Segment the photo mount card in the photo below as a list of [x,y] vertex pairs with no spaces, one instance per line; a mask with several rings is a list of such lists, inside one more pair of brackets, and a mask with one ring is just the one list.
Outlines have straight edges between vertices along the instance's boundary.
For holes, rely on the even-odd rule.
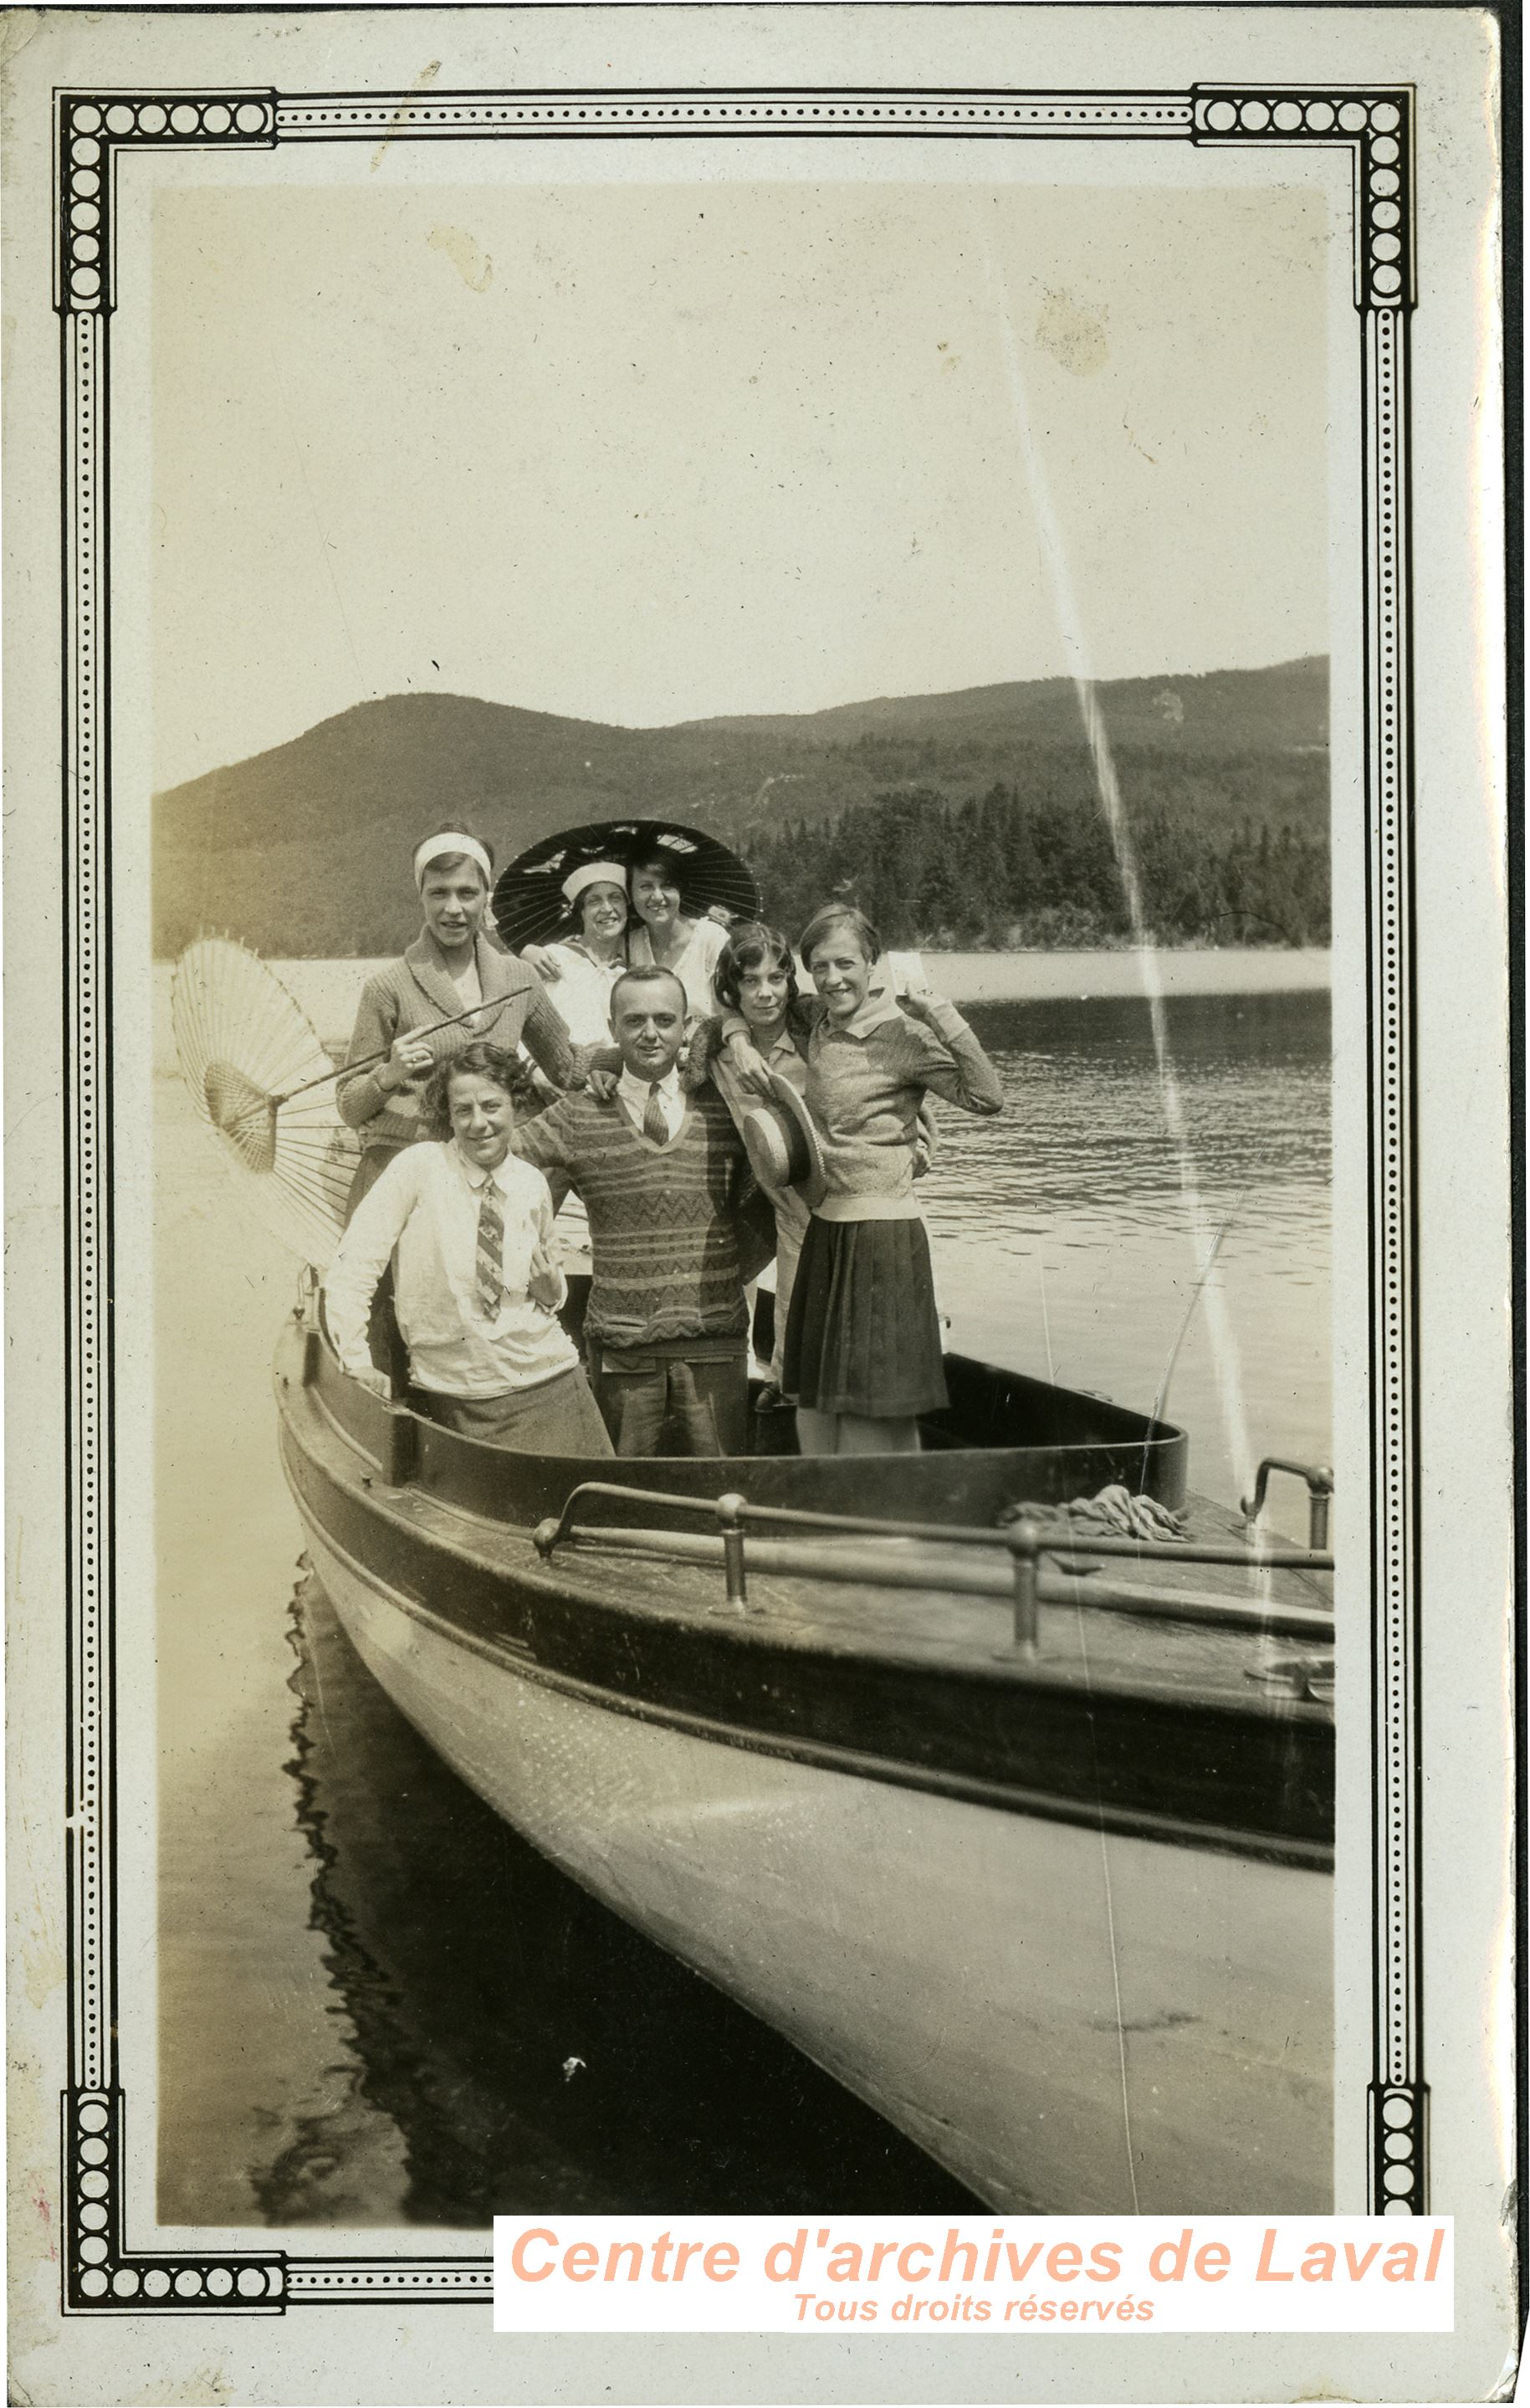
[[[1490,15],[1451,9],[552,8],[12,18],[6,67],[12,2374],[36,2399],[1357,2399],[1502,2397],[1513,2383],[1522,2252],[1498,52]],[[1113,1552],[1146,1525],[1041,1510],[1080,1494],[932,1432],[918,1465],[760,1463],[735,1509],[643,1449],[667,1496],[694,1496],[605,1541],[570,1520],[572,1484],[525,1482],[508,1517],[488,1462],[430,1414],[371,1398],[330,1347],[302,1233],[334,1225],[365,1160],[369,1114],[297,1100],[412,1028],[483,1011],[485,940],[453,986],[416,841],[443,830],[497,850],[598,823],[626,846],[628,951],[644,912],[636,828],[735,838],[795,944],[814,903],[875,901],[907,1010],[940,1058],[923,1215],[934,1236],[931,1309],[984,1412],[1018,1414],[1011,1374],[1093,1405],[1079,1425],[1081,1486],[1114,1495],[1122,1449],[1166,1447],[1172,1377],[1198,1460],[1222,1466],[1209,1523],[1147,1545],[1206,1557],[1178,1625],[1152,1623]],[[1453,2329],[749,2334],[495,2332],[492,2217],[1451,2217]],[[1324,1061],[1245,1010],[1184,1000],[1227,932],[1255,954],[1326,942],[1332,1033]],[[1320,735],[1205,732],[1213,682],[1326,656]],[[1270,1261],[1308,1240],[1260,1159],[1331,1141],[1321,1309]],[[880,1603],[853,1644],[815,1654],[796,1627],[847,1567]],[[582,1356],[608,1421],[616,1385],[654,1375],[614,1322]],[[944,992],[998,1059],[1006,1112],[988,1130]],[[1327,1389],[1306,1423],[1284,1394],[1303,1312]],[[1216,796],[1191,871],[1165,869],[1184,797]],[[792,969],[830,1026],[842,996],[827,953]],[[689,1411],[727,1351],[713,1330],[683,1360]],[[1245,1304],[1292,1317],[1285,1353],[1251,1348]],[[1208,1610],[1258,1643],[1202,1659]],[[830,1093],[822,1036],[802,1036],[812,1101]]]

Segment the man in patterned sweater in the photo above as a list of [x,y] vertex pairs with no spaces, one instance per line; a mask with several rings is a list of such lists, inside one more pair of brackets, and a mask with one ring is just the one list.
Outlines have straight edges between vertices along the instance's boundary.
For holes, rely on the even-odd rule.
[[611,1029],[623,1066],[609,1099],[570,1094],[515,1132],[515,1150],[547,1176],[555,1207],[572,1187],[585,1205],[591,1229],[593,1275],[586,1328],[591,1379],[618,1455],[743,1455],[748,1438],[747,1319],[743,1285],[775,1252],[774,1213],[755,1183],[730,1113],[709,1084],[683,1094],[676,1067],[685,1027],[685,993],[672,971],[649,969],[625,972],[610,990]]

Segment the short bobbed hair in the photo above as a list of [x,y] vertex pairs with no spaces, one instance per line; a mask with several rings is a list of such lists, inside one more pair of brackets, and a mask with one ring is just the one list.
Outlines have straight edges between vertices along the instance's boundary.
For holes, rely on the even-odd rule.
[[882,940],[877,927],[859,908],[845,902],[834,902],[822,907],[811,918],[803,931],[799,943],[799,952],[805,967],[810,971],[814,951],[832,932],[842,928],[852,934],[868,965],[878,960],[882,953]]
[[743,973],[763,962],[786,969],[788,979],[787,1006],[800,997],[791,940],[780,931],[761,921],[750,921],[734,927],[719,955],[713,973],[714,989],[720,1001],[728,1010],[740,1010],[740,985]]
[[627,855],[628,880],[634,918],[641,920],[636,898],[636,880],[645,869],[662,872],[666,882],[678,889],[681,916],[696,916],[690,884],[691,866],[671,853],[660,843],[652,842],[645,846],[634,847]]
[[422,1091],[423,1118],[432,1135],[439,1139],[450,1138],[450,1092],[452,1081],[465,1076],[479,1076],[500,1085],[515,1108],[531,1099],[536,1092],[532,1078],[515,1054],[488,1040],[476,1039],[436,1064]]

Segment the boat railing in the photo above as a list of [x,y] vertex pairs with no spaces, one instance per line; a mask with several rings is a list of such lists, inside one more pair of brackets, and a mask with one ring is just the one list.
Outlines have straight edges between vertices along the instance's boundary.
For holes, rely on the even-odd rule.
[[[1334,1556],[1323,1549],[1108,1537],[1051,1526],[1037,1514],[1022,1512],[1001,1528],[899,1520],[754,1504],[734,1490],[711,1499],[592,1480],[574,1488],[558,1515],[538,1523],[531,1537],[544,1561],[564,1542],[581,1535],[622,1546],[701,1553],[707,1561],[720,1543],[727,1603],[742,1613],[749,1611],[746,1532],[778,1530],[925,1542],[975,1551],[979,1559],[971,1569],[943,1559],[937,1569],[852,1549],[797,1555],[793,1568],[819,1576],[897,1586],[942,1586],[963,1594],[993,1598],[996,1589],[981,1555],[1002,1551],[1009,1557],[1013,1627],[1009,1654],[1034,1659],[1039,1652],[1040,1604],[1062,1602],[1332,1643],[1335,1629],[1331,1609],[1265,1599],[1174,1595],[1115,1586],[1091,1597],[1078,1573],[1043,1576],[1044,1561],[1073,1557],[1128,1558],[1139,1564],[1233,1566],[1251,1571],[1332,1571]],[[716,1530],[694,1539],[644,1530],[590,1512],[594,1506],[650,1507],[712,1519]],[[762,1569],[782,1569],[769,1549],[761,1549]]]
[[1336,1484],[1332,1468],[1307,1464],[1288,1458],[1266,1456],[1259,1464],[1252,1497],[1240,1500],[1240,1510],[1247,1528],[1251,1532],[1263,1513],[1270,1475],[1279,1471],[1304,1481],[1308,1494],[1308,1546],[1317,1551],[1328,1546],[1330,1504]]

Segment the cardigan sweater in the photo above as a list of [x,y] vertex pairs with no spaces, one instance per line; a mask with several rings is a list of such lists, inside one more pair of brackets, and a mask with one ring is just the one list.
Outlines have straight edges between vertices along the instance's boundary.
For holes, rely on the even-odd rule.
[[565,1096],[514,1133],[515,1150],[545,1173],[555,1205],[573,1188],[585,1205],[591,1227],[593,1273],[586,1326],[596,1344],[624,1349],[694,1339],[736,1338],[741,1347],[748,1327],[743,1285],[775,1253],[774,1211],[756,1184],[725,1104],[709,1087],[688,1096],[679,1133],[663,1148],[646,1140],[615,1096],[604,1104],[586,1093]]
[[[583,1078],[584,1053],[574,1047],[541,982],[517,955],[499,952],[479,934],[474,949],[483,1001],[471,1019],[437,1031],[427,1039],[436,1066],[482,1038],[512,1054],[522,1042],[553,1084],[564,1089]],[[352,1061],[384,1051],[399,1037],[463,1010],[464,1001],[437,943],[426,929],[397,960],[371,977],[364,988],[349,1052]],[[335,1093],[340,1117],[359,1132],[363,1148],[398,1148],[432,1135],[422,1119],[422,1096],[430,1072],[412,1075],[391,1091],[379,1082],[381,1063],[367,1070],[340,1075]]]

